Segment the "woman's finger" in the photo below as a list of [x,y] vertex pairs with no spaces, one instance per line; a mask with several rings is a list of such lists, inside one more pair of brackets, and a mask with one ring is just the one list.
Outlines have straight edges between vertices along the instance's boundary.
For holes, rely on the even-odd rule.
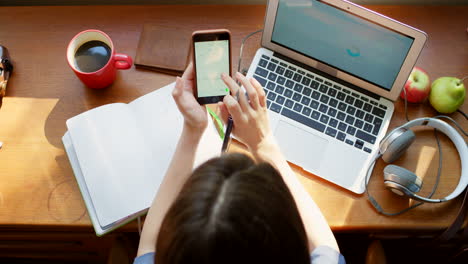
[[226,85],[227,85],[230,91],[230,93],[233,97],[236,94],[239,89],[239,86],[237,84],[231,77],[224,73],[222,73],[221,76],[221,78]]
[[245,76],[238,72],[236,74],[236,78],[241,82],[246,91],[248,95],[248,99],[250,102],[250,104],[254,110],[257,110],[260,106],[258,98],[258,95],[256,90],[248,80]]
[[225,104],[222,102],[218,102],[218,114],[225,125],[227,122],[229,115],[228,109],[227,109]]
[[187,80],[193,80],[194,78],[194,68],[192,62],[190,62],[190,63],[187,67],[182,76],[182,79]]
[[262,107],[265,107],[266,105],[266,95],[264,89],[261,85],[256,79],[252,77],[251,79],[249,80],[252,85],[256,91],[258,96],[259,105]]
[[250,113],[251,109],[251,107],[249,103],[246,95],[244,89],[243,90],[241,86],[236,93],[236,98],[241,108],[244,113]]
[[249,106],[246,98],[243,91],[231,77],[225,74],[222,74],[222,79],[229,88],[231,92],[231,97],[236,100],[238,101],[242,111],[245,112],[250,111]]
[[183,86],[184,84],[182,79],[178,77],[176,77],[176,82],[174,88],[172,92],[172,95],[176,102],[178,101],[183,91]]
[[234,123],[243,122],[243,112],[240,105],[239,104],[231,95],[226,95],[224,98],[223,102],[232,118],[234,122]]

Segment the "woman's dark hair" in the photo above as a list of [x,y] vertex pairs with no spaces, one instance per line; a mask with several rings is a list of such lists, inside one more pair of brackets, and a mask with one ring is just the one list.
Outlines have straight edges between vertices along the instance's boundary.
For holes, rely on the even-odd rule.
[[196,169],[183,187],[180,193],[164,218],[157,241],[155,263],[160,264],[209,263],[310,263],[307,238],[303,224],[294,200],[290,192],[279,173],[268,163],[255,164],[253,160],[244,154],[228,154],[221,157],[209,160]]

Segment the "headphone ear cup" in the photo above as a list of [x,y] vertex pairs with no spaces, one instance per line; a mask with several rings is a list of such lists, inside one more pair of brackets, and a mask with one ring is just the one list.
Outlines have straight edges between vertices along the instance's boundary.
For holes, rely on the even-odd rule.
[[382,158],[386,163],[391,163],[400,157],[409,147],[413,142],[415,139],[415,135],[413,131],[412,130],[408,130],[393,140],[388,146],[385,152],[383,153]]
[[412,172],[402,167],[394,165],[387,165],[384,169],[384,185],[389,189],[395,193],[400,195],[405,194],[408,196],[413,197],[413,194],[419,192],[422,186],[422,180],[418,177]]

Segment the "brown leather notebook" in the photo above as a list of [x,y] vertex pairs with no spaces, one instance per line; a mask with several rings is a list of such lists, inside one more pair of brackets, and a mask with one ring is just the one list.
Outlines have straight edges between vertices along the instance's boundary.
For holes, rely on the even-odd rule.
[[174,75],[181,75],[185,69],[189,61],[191,38],[193,30],[180,27],[166,26],[151,24],[145,24],[141,34],[134,64],[137,67],[148,69]]

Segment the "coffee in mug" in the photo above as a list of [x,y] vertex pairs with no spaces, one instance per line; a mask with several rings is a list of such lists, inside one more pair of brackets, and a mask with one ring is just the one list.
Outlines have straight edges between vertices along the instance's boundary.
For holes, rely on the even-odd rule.
[[74,61],[75,59],[75,65],[80,71],[85,72],[94,72],[100,69],[106,65],[109,60],[111,56],[111,48],[105,43],[101,41],[96,40],[92,40],[81,45],[78,49],[75,54]]

